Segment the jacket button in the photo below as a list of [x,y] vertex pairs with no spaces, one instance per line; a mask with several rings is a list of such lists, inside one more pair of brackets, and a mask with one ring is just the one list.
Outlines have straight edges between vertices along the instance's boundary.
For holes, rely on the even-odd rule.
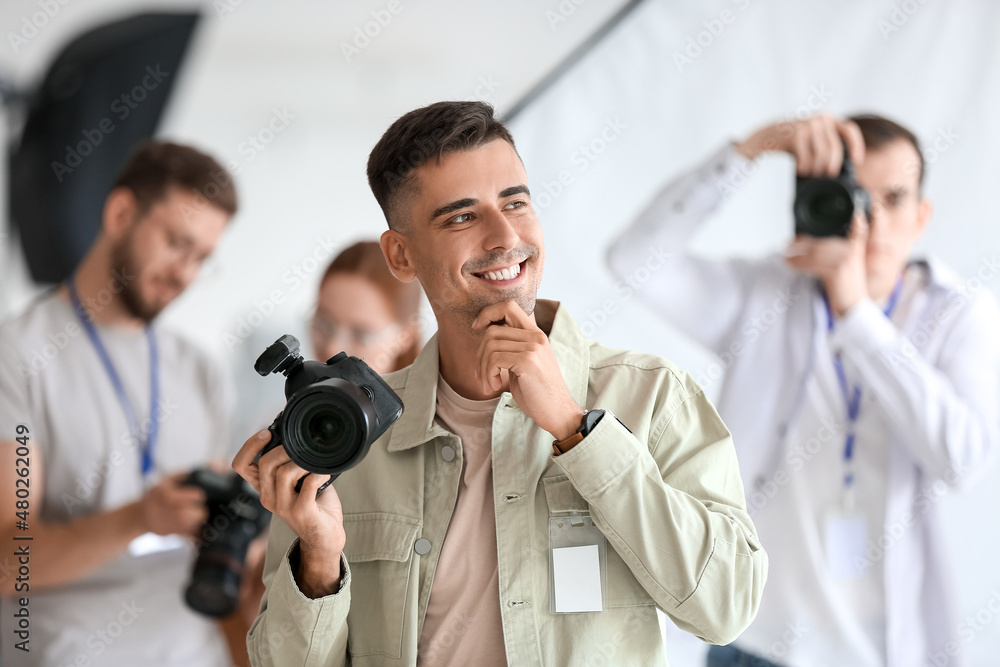
[[447,462],[450,462],[454,460],[456,456],[456,452],[454,448],[448,445],[442,446],[441,453],[442,459]]
[[420,538],[415,542],[414,549],[417,554],[422,556],[428,554],[431,549],[431,544],[429,540],[425,538]]

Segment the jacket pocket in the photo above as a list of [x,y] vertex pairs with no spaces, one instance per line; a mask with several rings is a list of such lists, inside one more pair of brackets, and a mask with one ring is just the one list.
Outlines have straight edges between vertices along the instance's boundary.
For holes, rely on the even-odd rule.
[[542,478],[546,500],[550,515],[571,512],[580,512],[589,513],[590,509],[587,501],[578,492],[565,474],[560,476],[546,477]]
[[395,658],[401,658],[407,598],[416,594],[408,589],[416,562],[412,557],[414,544],[421,527],[419,520],[390,513],[345,514],[344,521],[346,540],[344,553],[352,572],[351,607],[348,617],[348,643],[350,653],[355,656],[381,654]]
[[[642,586],[609,540],[607,545],[606,580],[607,590],[606,601],[609,608],[655,605],[654,601]],[[566,475],[542,478],[549,515],[574,512],[590,513],[589,503],[576,489]],[[617,517],[605,517],[613,522]]]

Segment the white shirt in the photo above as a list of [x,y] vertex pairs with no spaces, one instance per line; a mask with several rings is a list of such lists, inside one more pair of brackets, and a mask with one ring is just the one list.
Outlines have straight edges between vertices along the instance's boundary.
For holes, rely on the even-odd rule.
[[[866,528],[865,541],[876,539],[885,520],[889,430],[878,414],[875,396],[861,390],[861,404],[853,430],[852,483],[849,492],[843,480],[848,471],[845,459],[846,437],[851,428],[844,391],[836,371],[834,352],[818,354],[813,371],[807,379],[798,417],[790,423],[783,450],[789,481],[773,497],[761,499],[749,508],[763,542],[772,549],[772,567],[779,572],[795,572],[795,576],[770,576],[756,620],[737,642],[746,650],[789,666],[829,667],[878,667],[886,664],[883,560],[875,561],[854,577],[832,572],[827,550],[828,522],[857,517]],[[892,314],[894,323],[904,320],[924,280],[923,271],[916,265],[908,269]],[[907,622],[912,628],[921,625],[920,609],[909,608]],[[918,634],[912,640],[922,643],[923,637]],[[848,381],[849,392],[858,382]]]
[[[879,665],[902,667],[923,664],[949,642],[958,642],[938,540],[933,496],[943,488],[971,483],[994,457],[1000,440],[996,410],[1000,397],[1000,350],[995,340],[1000,321],[995,302],[977,282],[962,284],[935,260],[914,264],[892,322],[869,300],[858,304],[827,331],[826,313],[814,279],[791,270],[779,256],[761,260],[705,260],[682,252],[704,220],[717,208],[734,176],[746,174],[747,161],[728,145],[702,165],[668,184],[608,253],[611,270],[623,277],[654,247],[665,247],[680,253],[636,292],[644,301],[724,359],[727,367],[716,407],[734,435],[750,510],[772,562],[758,617],[736,644],[788,666]],[[867,519],[865,579],[846,583],[832,577],[825,549],[825,514],[838,503],[843,473],[843,432],[830,434],[844,424],[845,404],[833,368],[832,355],[840,352],[849,384],[863,387],[855,453],[857,505]],[[823,446],[802,449],[820,439]],[[952,666],[962,658],[948,655]]]

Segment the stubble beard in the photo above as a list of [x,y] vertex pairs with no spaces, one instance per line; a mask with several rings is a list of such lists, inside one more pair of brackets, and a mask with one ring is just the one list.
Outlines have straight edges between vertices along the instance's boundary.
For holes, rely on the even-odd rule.
[[149,323],[157,317],[164,308],[154,306],[147,302],[141,293],[139,284],[142,270],[135,258],[133,246],[133,234],[131,232],[112,249],[112,267],[119,271],[121,275],[134,277],[130,281],[123,283],[119,296],[122,304],[129,314],[145,323]]
[[513,299],[529,317],[533,313],[537,298],[538,283],[536,278],[530,287],[511,288],[498,291],[492,296],[484,294],[473,295],[468,302],[453,307],[453,312],[467,321],[470,326],[485,307]]

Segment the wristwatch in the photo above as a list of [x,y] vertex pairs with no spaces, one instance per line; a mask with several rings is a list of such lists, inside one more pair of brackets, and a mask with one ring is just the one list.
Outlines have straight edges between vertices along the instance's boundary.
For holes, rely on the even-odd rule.
[[606,412],[602,409],[594,409],[586,412],[581,420],[581,424],[577,431],[568,437],[562,440],[557,440],[553,442],[554,455],[558,456],[567,452],[580,442],[594,429]]

